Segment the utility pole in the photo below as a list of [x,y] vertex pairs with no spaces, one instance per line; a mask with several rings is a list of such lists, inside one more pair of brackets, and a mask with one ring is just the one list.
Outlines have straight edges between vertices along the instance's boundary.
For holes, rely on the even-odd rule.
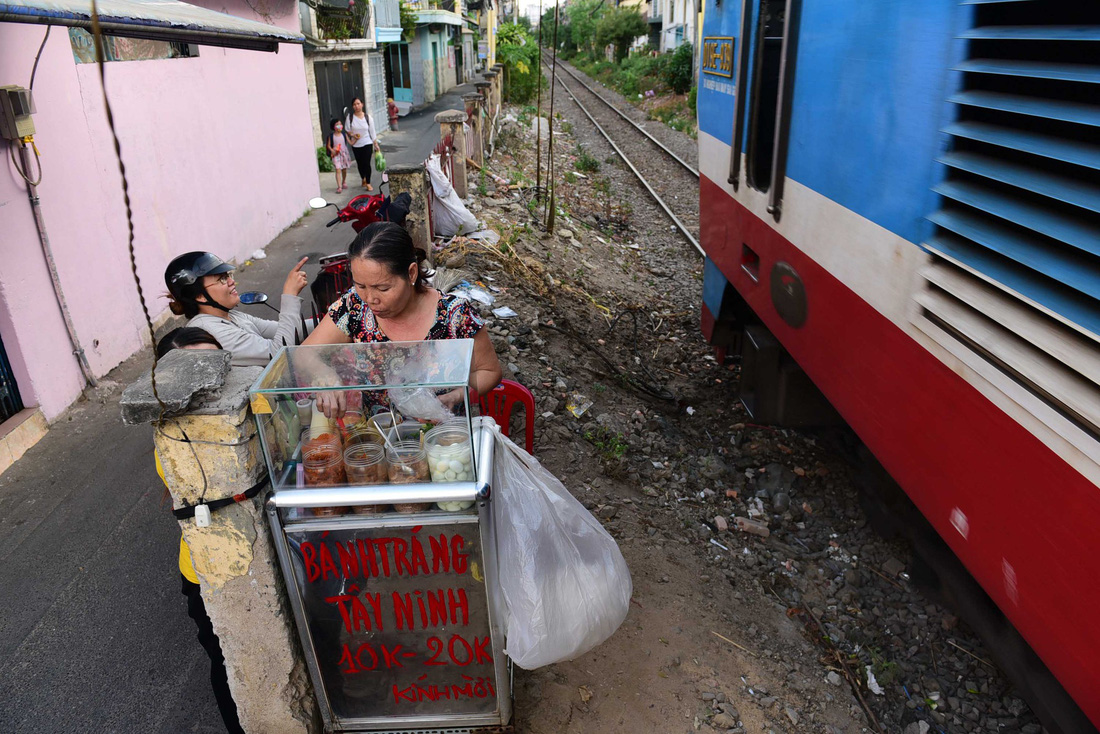
[[542,16],[542,0],[539,0],[538,8],[538,18],[539,22],[538,31],[538,41],[539,69],[537,93],[537,102],[536,107],[537,113],[538,127],[536,137],[536,197],[540,199],[542,195],[541,182],[541,111],[542,63],[542,50],[543,46],[542,41],[543,36],[541,24]]
[[549,191],[547,221],[546,228],[548,233],[553,233],[555,217],[555,186],[553,178],[554,174],[553,144],[554,136],[553,129],[556,70],[557,56],[557,36],[560,13],[560,0],[555,0],[555,10],[554,27],[552,39],[553,47],[553,53],[551,83],[551,92],[548,151],[548,183]]

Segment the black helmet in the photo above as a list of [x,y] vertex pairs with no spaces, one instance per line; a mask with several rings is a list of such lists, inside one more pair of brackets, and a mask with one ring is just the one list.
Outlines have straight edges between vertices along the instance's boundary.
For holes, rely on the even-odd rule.
[[173,299],[181,305],[185,314],[190,317],[197,313],[198,305],[194,296],[204,295],[207,303],[226,311],[230,310],[221,306],[212,300],[202,284],[202,277],[209,275],[217,275],[233,271],[234,267],[212,253],[199,251],[192,251],[179,256],[172,260],[165,271],[165,283]]

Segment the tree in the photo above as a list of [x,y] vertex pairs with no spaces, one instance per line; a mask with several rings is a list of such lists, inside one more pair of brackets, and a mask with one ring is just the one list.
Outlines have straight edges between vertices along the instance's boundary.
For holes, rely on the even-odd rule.
[[565,12],[568,17],[568,26],[571,39],[579,51],[586,54],[593,59],[597,58],[595,41],[597,24],[602,16],[606,11],[604,0],[577,0],[566,8]]
[[412,41],[415,36],[417,21],[417,11],[412,8],[405,0],[399,0],[400,23],[403,30],[402,37],[405,42]]
[[601,48],[613,43],[615,47],[615,59],[620,62],[625,59],[628,54],[630,46],[637,37],[646,35],[648,31],[648,24],[636,8],[617,7],[603,14],[597,24],[596,31],[596,42]]

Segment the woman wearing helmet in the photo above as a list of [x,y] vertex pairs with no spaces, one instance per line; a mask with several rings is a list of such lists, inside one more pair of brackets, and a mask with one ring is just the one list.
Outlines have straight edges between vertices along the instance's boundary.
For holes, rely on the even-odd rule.
[[265,365],[282,346],[294,343],[296,328],[300,322],[302,300],[298,295],[308,282],[302,268],[308,258],[302,258],[287,276],[283,290],[278,321],[259,319],[235,309],[240,300],[232,273],[234,267],[209,252],[189,252],[175,258],[166,269],[165,280],[171,297],[170,308],[174,314],[188,316],[187,326],[200,328],[214,336],[224,349],[231,352],[233,366]]

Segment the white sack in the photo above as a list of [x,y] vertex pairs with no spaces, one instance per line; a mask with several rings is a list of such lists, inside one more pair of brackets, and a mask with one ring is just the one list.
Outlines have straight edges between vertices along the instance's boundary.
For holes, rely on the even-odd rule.
[[455,235],[473,232],[479,229],[477,221],[465,206],[454,190],[449,180],[442,170],[439,154],[433,153],[426,162],[432,188],[431,200],[430,204],[434,234],[438,236],[450,237]]
[[550,472],[496,429],[492,509],[496,535],[499,584],[505,607],[506,654],[521,668],[532,669],[581,656],[610,637],[624,620],[629,610],[632,586],[628,567],[614,539]]

